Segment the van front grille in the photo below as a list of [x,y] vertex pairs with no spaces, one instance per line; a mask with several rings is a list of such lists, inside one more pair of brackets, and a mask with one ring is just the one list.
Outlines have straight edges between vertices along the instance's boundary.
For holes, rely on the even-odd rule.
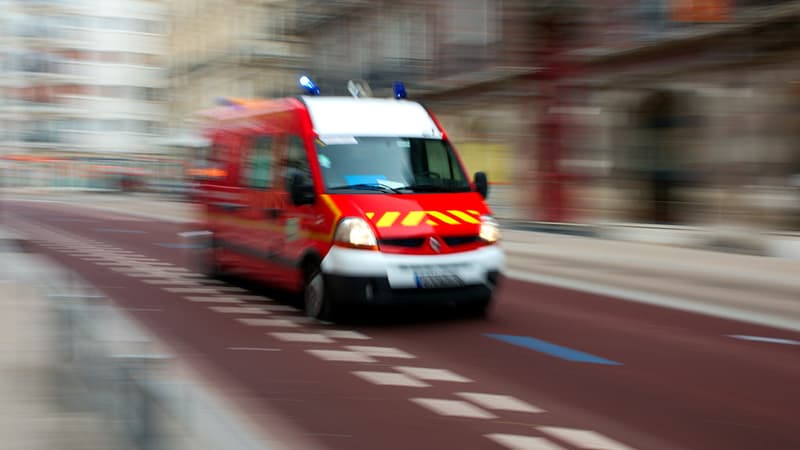
[[457,236],[443,237],[444,242],[448,245],[452,247],[462,245],[478,242],[481,238],[477,235],[471,235],[467,236]]
[[411,248],[420,247],[424,243],[425,239],[423,238],[402,238],[398,239],[382,239],[379,244],[391,246],[406,247]]

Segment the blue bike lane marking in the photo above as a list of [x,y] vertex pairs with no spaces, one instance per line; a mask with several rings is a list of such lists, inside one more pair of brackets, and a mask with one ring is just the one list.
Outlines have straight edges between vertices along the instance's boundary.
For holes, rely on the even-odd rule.
[[590,363],[606,365],[624,365],[621,363],[590,354],[527,336],[519,336],[499,334],[490,334],[484,335],[508,343],[543,353],[573,362]]

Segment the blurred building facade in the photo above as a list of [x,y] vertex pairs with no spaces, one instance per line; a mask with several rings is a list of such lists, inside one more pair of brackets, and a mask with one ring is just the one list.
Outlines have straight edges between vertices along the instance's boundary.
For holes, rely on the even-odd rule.
[[191,148],[201,144],[194,132],[194,116],[197,111],[213,107],[219,99],[227,97],[264,97],[297,94],[296,81],[307,60],[305,41],[293,33],[294,2],[287,0],[170,0],[169,76],[170,94],[169,128],[171,133],[167,142],[174,148]]
[[800,227],[798,120],[798,69],[800,1],[721,0],[667,1],[653,0],[622,0],[543,2],[482,0],[329,1],[298,1],[297,35],[306,36],[310,46],[309,67],[326,93],[345,94],[346,79],[366,79],[377,93],[387,89],[396,78],[407,82],[411,95],[434,107],[472,170],[486,169],[494,182],[495,211],[508,218],[580,222],[725,223],[795,229]]
[[592,113],[570,118],[578,125],[569,145],[573,160],[594,162],[575,187],[576,217],[595,217],[601,220],[666,223],[701,224],[717,223],[785,230],[800,230],[800,188],[797,177],[800,172],[800,88],[800,1],[719,1],[677,2],[667,9],[662,2],[640,2],[639,9],[631,9],[628,2],[612,2],[593,13],[572,55],[580,60],[583,70],[568,81]]
[[388,95],[395,79],[406,82],[410,96],[431,106],[445,125],[471,171],[486,170],[494,186],[491,201],[497,214],[503,218],[577,222],[633,222],[693,224],[724,222],[793,229],[800,227],[798,123],[799,2],[767,0],[621,0],[538,2],[519,0],[236,0],[172,0],[170,80],[171,92],[170,128],[191,128],[190,115],[224,96],[275,96],[299,94],[295,81],[301,73],[311,74],[325,95],[347,95],[347,80],[367,80],[376,96]]
[[6,159],[27,160],[32,162],[11,173],[16,177],[10,184],[34,184],[81,187],[92,183],[92,178],[109,178],[90,173],[98,161],[134,161],[163,153],[159,145],[166,117],[165,36],[166,16],[163,2],[155,0],[122,0],[103,2],[84,0],[4,0],[3,40],[9,43],[2,48],[3,65],[0,74],[3,92],[2,115],[4,133],[0,139],[0,148]]

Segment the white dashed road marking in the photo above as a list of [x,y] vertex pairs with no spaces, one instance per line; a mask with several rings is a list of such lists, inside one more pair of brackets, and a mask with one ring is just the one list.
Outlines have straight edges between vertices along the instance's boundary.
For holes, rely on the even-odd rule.
[[460,392],[455,394],[487,409],[511,411],[529,413],[540,413],[547,412],[543,409],[513,397],[507,395],[503,395],[480,393]]
[[467,402],[456,400],[421,398],[412,398],[411,401],[420,405],[432,411],[437,414],[447,416],[461,417],[481,419],[494,419],[498,417],[493,414]]
[[256,295],[240,294],[241,295],[236,295],[236,297],[242,300],[248,301],[263,302],[270,302],[275,301],[271,299],[266,297]]
[[789,339],[778,338],[758,336],[744,335],[726,335],[729,337],[737,339],[758,342],[779,344],[790,345],[800,345],[800,341]]
[[276,327],[298,327],[299,325],[293,321],[286,319],[282,319],[274,318],[276,319],[248,318],[237,318],[236,320],[247,325],[254,326],[263,326],[267,327],[271,326]]
[[465,383],[473,381],[446,369],[438,369],[415,367],[400,367],[394,367],[394,369],[419,379],[434,381],[441,381]]
[[565,450],[564,448],[553,443],[543,438],[508,434],[495,433],[484,435],[499,444],[514,450]]
[[281,351],[281,349],[275,348],[271,348],[251,347],[228,347],[227,350],[238,351],[258,351],[273,352],[277,352]]
[[602,450],[634,450],[628,446],[613,440],[593,431],[575,429],[558,427],[549,427],[541,426],[536,429],[544,433],[559,439],[581,449]]
[[371,383],[378,385],[385,385],[411,387],[429,387],[430,385],[411,377],[400,373],[386,372],[360,371],[354,371],[353,374]]
[[393,358],[410,359],[417,358],[415,356],[397,348],[391,347],[361,346],[346,346],[347,349],[353,351],[362,353],[374,357],[382,357]]
[[203,294],[222,294],[218,289],[210,288],[189,288],[177,287],[175,288],[165,288],[166,291],[174,293],[182,293]]
[[289,342],[299,342],[322,343],[330,343],[335,342],[330,338],[322,334],[316,333],[288,332],[274,332],[269,334],[278,339]]
[[264,310],[256,307],[246,306],[210,306],[209,308],[214,311],[219,313],[228,314],[255,314],[266,315],[271,313]]
[[307,350],[307,352],[317,357],[326,361],[362,362],[367,363],[376,362],[376,360],[362,353],[353,351],[337,350]]
[[332,338],[339,339],[346,339],[367,340],[372,338],[356,331],[342,330],[323,330],[322,333]]
[[176,285],[195,286],[198,284],[194,281],[173,279],[151,279],[149,280],[140,280],[143,282],[148,284],[159,285]]
[[[288,311],[293,312],[300,311],[296,308],[291,306],[285,305],[281,305],[275,304],[277,305],[261,305],[260,307],[270,311],[279,311],[284,312]],[[312,319],[308,318],[312,321],[314,320]]]
[[216,296],[211,296],[207,297],[203,296],[187,296],[186,299],[193,302],[210,303],[242,304],[242,301],[232,297]]

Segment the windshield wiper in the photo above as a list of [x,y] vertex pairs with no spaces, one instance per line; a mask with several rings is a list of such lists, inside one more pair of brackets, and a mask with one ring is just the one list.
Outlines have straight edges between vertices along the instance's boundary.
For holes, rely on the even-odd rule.
[[446,186],[441,184],[425,183],[420,183],[411,185],[403,186],[402,189],[406,189],[411,190],[415,192],[466,192],[470,189],[465,186]]
[[358,184],[342,185],[333,187],[329,187],[328,190],[344,190],[348,189],[359,190],[368,190],[385,192],[398,193],[404,193],[400,190],[386,185],[380,184],[372,184],[360,183]]

